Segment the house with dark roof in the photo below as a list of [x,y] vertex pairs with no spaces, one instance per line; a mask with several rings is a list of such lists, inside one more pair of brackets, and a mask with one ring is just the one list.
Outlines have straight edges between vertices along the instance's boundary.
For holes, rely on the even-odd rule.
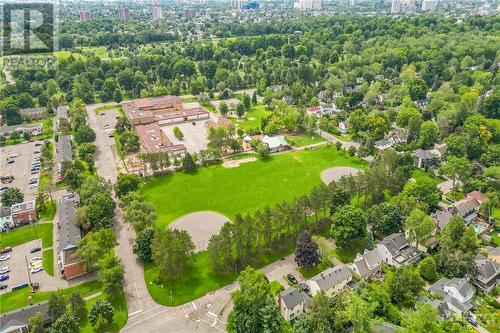
[[362,278],[367,279],[381,272],[381,265],[383,262],[383,260],[376,249],[370,251],[366,250],[363,255],[358,253],[352,264],[348,267],[355,273]]
[[467,197],[463,199],[452,204],[448,208],[449,212],[453,215],[457,215],[461,217],[466,225],[468,225],[474,222],[477,216],[479,210],[480,204],[476,199],[472,198],[467,198]]
[[81,237],[81,231],[80,227],[77,223],[75,215],[76,210],[79,204],[79,197],[77,193],[70,193],[61,197],[58,207],[58,228],[59,232],[58,257],[58,261],[60,265],[62,275],[68,280],[86,274],[85,262],[77,255],[77,247]]
[[57,164],[56,168],[57,170],[58,181],[60,180],[61,176],[61,166],[64,161],[73,161],[73,155],[71,137],[70,135],[60,136],[56,144],[56,148]]
[[39,312],[43,314],[42,320],[45,325],[50,323],[51,319],[47,312],[48,306],[48,302],[45,302],[22,308],[17,310],[0,315],[0,333],[23,333],[28,332],[29,319]]
[[285,320],[290,321],[296,318],[302,314],[307,311],[310,306],[311,302],[311,298],[303,291],[296,288],[291,287],[283,291],[278,294],[278,302],[281,314]]
[[451,219],[452,215],[449,211],[439,211],[431,215],[431,218],[435,224],[437,229],[442,231],[444,229]]
[[414,163],[415,167],[423,169],[427,169],[429,168],[437,165],[437,156],[433,151],[429,150],[418,149],[414,151],[413,150]]
[[352,274],[348,267],[341,265],[336,266],[328,269],[318,274],[307,281],[312,297],[321,292],[324,292],[327,296],[332,297],[344,290],[348,284],[348,283],[352,281]]
[[374,147],[377,151],[382,152],[383,152],[393,147],[393,143],[392,142],[388,140],[382,139],[383,140],[378,140],[374,142]]
[[432,285],[428,290],[433,294],[441,296],[449,309],[461,315],[469,312],[473,306],[472,301],[475,295],[475,291],[472,285],[464,278],[454,278],[452,279],[442,278]]
[[0,127],[0,136],[7,137],[11,135],[15,132],[16,132],[21,135],[25,133],[27,133],[31,135],[39,135],[43,133],[43,125],[40,123],[37,123],[33,124],[21,124],[17,125],[5,126]]
[[483,256],[482,254],[478,254],[475,259],[475,263],[477,272],[472,278],[470,282],[480,289],[485,292],[490,292],[498,285],[500,277],[500,264],[487,257]]
[[405,265],[414,263],[420,260],[420,252],[414,247],[410,245],[408,241],[402,233],[394,233],[384,238],[375,248],[383,262],[391,266],[399,267]]

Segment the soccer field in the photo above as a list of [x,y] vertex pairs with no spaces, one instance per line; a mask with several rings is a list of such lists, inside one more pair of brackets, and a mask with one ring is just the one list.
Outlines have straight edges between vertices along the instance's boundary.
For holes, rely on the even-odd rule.
[[313,187],[321,183],[320,173],[325,169],[335,166],[349,166],[359,168],[366,168],[366,163],[360,159],[351,157],[344,151],[337,151],[335,147],[322,147],[315,150],[296,151],[272,156],[267,159],[242,164],[236,168],[225,168],[221,165],[200,168],[195,174],[188,174],[179,172],[162,176],[149,178],[141,190],[147,201],[151,202],[156,208],[158,217],[157,223],[158,227],[164,227],[177,218],[186,214],[199,211],[214,211],[222,213],[232,220],[237,213],[246,213],[309,193]]

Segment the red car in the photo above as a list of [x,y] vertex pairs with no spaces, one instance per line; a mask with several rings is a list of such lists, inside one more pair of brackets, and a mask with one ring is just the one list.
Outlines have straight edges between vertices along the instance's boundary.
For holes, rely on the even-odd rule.
[[4,254],[7,253],[12,252],[12,247],[8,246],[10,247],[3,248],[0,252],[0,254]]

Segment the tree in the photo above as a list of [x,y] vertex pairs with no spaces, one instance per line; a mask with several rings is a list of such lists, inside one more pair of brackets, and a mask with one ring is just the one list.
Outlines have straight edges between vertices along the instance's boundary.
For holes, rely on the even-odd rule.
[[313,333],[311,320],[309,315],[304,313],[294,319],[293,324],[293,333]]
[[470,177],[471,169],[471,165],[468,159],[464,157],[458,157],[450,155],[442,165],[440,171],[445,175],[451,178],[452,180],[453,191],[455,191],[455,187],[457,179],[459,179],[463,182]]
[[78,146],[78,154],[80,158],[84,158],[87,155],[92,155],[94,154],[96,150],[96,146],[92,143],[83,143]]
[[234,291],[231,296],[234,304],[233,311],[230,313],[228,323],[228,330],[235,333],[282,332],[282,321],[278,308],[271,295],[269,283],[263,273],[248,266],[240,275],[238,279],[240,286],[239,290]]
[[86,125],[82,125],[84,126],[79,126],[76,130],[74,138],[76,143],[78,144],[87,143],[91,143],[95,141],[96,137],[96,135],[93,129]]
[[193,253],[195,246],[191,239],[191,237],[185,230],[169,229],[164,230],[157,230],[154,238],[151,244],[152,256],[153,260],[159,269],[160,275],[168,281],[173,281],[185,274],[189,267],[189,260]]
[[375,303],[371,303],[363,298],[353,293],[349,298],[345,312],[346,312],[346,316],[353,325],[354,327],[354,333],[362,333],[369,332],[371,328],[373,319],[373,314],[377,305]]
[[424,258],[419,264],[419,268],[420,274],[424,279],[431,283],[432,283],[436,280],[437,276],[437,268],[436,263],[433,257],[431,256]]
[[29,333],[45,333],[44,323],[43,318],[43,313],[39,312],[37,312],[33,317],[29,318],[29,326],[30,328]]
[[233,258],[232,252],[233,240],[233,225],[227,221],[222,227],[219,233],[220,234],[212,235],[208,244],[207,250],[212,268],[218,274],[222,275],[227,274],[232,271],[235,266],[235,262]]
[[252,104],[251,97],[247,94],[245,93],[243,96],[243,104],[246,111],[249,112],[251,110]]
[[99,264],[100,268],[100,279],[103,286],[103,290],[108,296],[112,297],[119,293],[123,290],[124,273],[124,267],[120,259],[113,254],[107,254],[104,258],[100,260]]
[[219,106],[219,110],[222,115],[226,115],[227,114],[229,110],[228,106],[225,102],[221,102]]
[[270,154],[270,150],[269,146],[261,141],[260,141],[257,146],[256,152],[257,152],[262,159],[266,159],[269,155]]
[[81,296],[79,292],[75,292],[70,295],[68,302],[72,312],[76,317],[79,320],[83,319],[87,317],[87,310],[85,302]]
[[332,216],[332,223],[330,233],[335,241],[336,247],[342,247],[347,246],[350,241],[364,237],[366,230],[366,218],[363,211],[359,208],[347,205],[338,209]]
[[182,140],[184,136],[182,132],[179,128],[180,127],[175,126],[173,130],[173,132],[175,136],[178,140]]
[[419,274],[418,271],[411,266],[404,266],[390,273],[386,279],[386,285],[393,302],[402,304],[407,306],[413,303],[420,292],[424,283]]
[[152,255],[151,244],[155,234],[156,229],[152,227],[148,227],[140,231],[134,243],[133,250],[134,254],[138,256],[141,261],[146,262],[152,262]]
[[197,166],[195,159],[193,155],[189,153],[186,153],[183,158],[182,161],[182,167],[184,171],[190,173],[190,172],[194,172],[196,170]]
[[66,312],[58,318],[52,325],[51,330],[51,332],[58,333],[78,333],[80,332],[80,328],[76,317],[70,312]]
[[123,99],[123,97],[120,89],[118,88],[116,88],[113,93],[113,101],[117,102],[115,103],[120,103]]
[[64,296],[61,292],[55,292],[50,294],[48,302],[47,314],[51,317],[54,321],[58,319],[66,312],[66,300]]
[[141,198],[130,201],[124,207],[124,215],[125,221],[129,223],[133,226],[137,233],[146,228],[154,226],[154,223],[157,219],[156,210],[154,206],[148,202],[145,201]]
[[308,268],[316,265],[320,263],[321,261],[318,244],[312,239],[310,235],[305,229],[300,235],[297,241],[297,245],[295,253],[295,261],[299,267],[304,268]]
[[239,118],[242,118],[244,116],[245,112],[245,107],[242,103],[238,103],[238,105],[236,107],[236,113]]
[[423,243],[431,234],[435,227],[434,223],[431,218],[419,209],[414,209],[407,218],[406,223],[406,228],[408,232],[409,236],[409,240],[416,243],[416,247],[418,250],[418,245]]
[[113,321],[114,313],[114,309],[112,305],[107,301],[102,299],[98,299],[91,308],[89,314],[89,321],[94,328],[100,328],[105,321],[110,325]]
[[87,267],[91,268],[95,267],[96,263],[113,249],[116,245],[116,238],[111,228],[104,228],[104,229],[89,232],[78,244],[78,248],[77,253],[86,263]]
[[121,148],[124,153],[128,153],[135,152],[139,151],[140,145],[140,141],[138,135],[132,130],[127,130],[121,134],[119,138],[120,144],[121,144]]
[[420,208],[428,213],[432,212],[436,210],[439,204],[441,197],[441,193],[432,179],[427,178],[417,179],[417,182],[407,182],[404,186],[402,193],[402,195],[411,198],[418,204]]
[[408,82],[408,88],[410,96],[413,101],[419,100],[425,98],[429,88],[424,80],[418,78],[414,78]]
[[417,119],[421,118],[421,113],[414,106],[410,106],[408,107],[402,107],[397,115],[396,122],[398,126],[403,127],[407,127],[410,122],[411,119]]
[[436,141],[438,138],[439,131],[438,127],[434,122],[429,120],[422,123],[420,129],[419,146],[424,149],[433,146]]
[[384,202],[379,205],[375,205],[370,208],[367,213],[367,218],[368,224],[372,225],[373,229],[372,229],[377,236],[382,237],[401,230],[403,226],[404,222],[404,216],[400,209],[397,205]]
[[326,296],[324,292],[321,292],[313,297],[309,315],[311,319],[312,327],[312,332],[332,333],[343,331],[343,326],[344,322],[341,318],[343,317],[343,312],[337,303],[341,302],[339,298],[335,299]]
[[114,185],[116,195],[121,198],[122,197],[130,192],[138,190],[141,180],[139,176],[135,174],[120,174],[117,178],[117,180],[115,186]]
[[10,187],[2,194],[1,198],[1,202],[4,207],[9,207],[15,204],[20,203],[24,201],[24,196],[22,192],[19,188],[15,187]]
[[437,310],[432,305],[422,302],[418,302],[416,305],[416,311],[407,311],[403,317],[402,324],[401,322],[403,328],[402,333],[443,333],[439,325],[440,319]]
[[253,105],[257,105],[258,100],[257,97],[256,91],[254,91],[252,97],[252,103]]

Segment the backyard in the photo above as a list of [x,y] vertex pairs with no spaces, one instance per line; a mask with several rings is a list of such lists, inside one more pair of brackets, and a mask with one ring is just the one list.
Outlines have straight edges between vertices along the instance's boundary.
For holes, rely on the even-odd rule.
[[251,111],[247,112],[244,117],[245,118],[240,119],[236,118],[230,118],[234,125],[245,130],[252,129],[259,129],[261,124],[261,120],[271,113],[266,110],[266,105],[257,105],[259,106],[252,107]]
[[322,147],[314,150],[297,151],[284,154],[271,156],[267,159],[243,164],[236,168],[225,168],[219,165],[199,169],[195,174],[175,173],[148,179],[141,190],[147,200],[155,206],[157,211],[157,224],[161,229],[177,218],[189,213],[206,210],[219,212],[232,219],[236,214],[249,212],[309,193],[313,187],[321,183],[320,174],[322,170],[334,166],[348,166],[360,168],[364,168],[366,163],[357,158],[350,157],[345,151],[337,151],[335,147]]

